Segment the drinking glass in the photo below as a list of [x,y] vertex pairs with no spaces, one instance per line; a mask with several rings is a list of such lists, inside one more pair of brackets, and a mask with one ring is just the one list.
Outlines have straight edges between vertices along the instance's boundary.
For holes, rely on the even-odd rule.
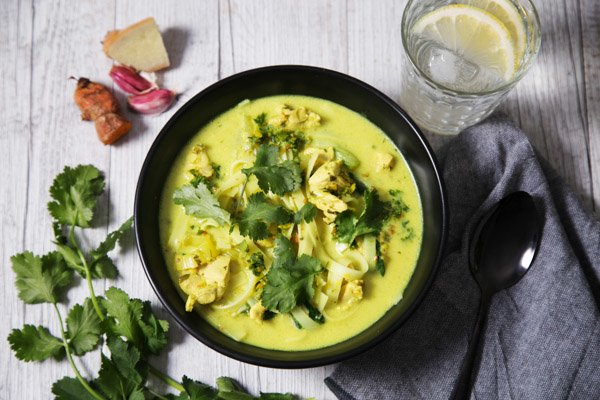
[[[454,4],[469,4],[469,0],[458,1],[454,0],[409,0],[404,11],[402,21],[402,40],[405,54],[402,71],[401,105],[421,128],[440,134],[455,134],[487,117],[529,69],[536,57],[540,46],[540,27],[537,12],[530,0],[498,0],[512,3],[521,17],[526,35],[524,52],[518,68],[511,79],[507,81],[492,80],[478,75],[477,66],[464,60],[433,42],[425,39],[412,31],[415,24],[424,15],[443,6]],[[442,78],[456,75],[456,79],[464,79],[461,85],[444,83]],[[433,67],[437,68],[437,72],[433,74]]]

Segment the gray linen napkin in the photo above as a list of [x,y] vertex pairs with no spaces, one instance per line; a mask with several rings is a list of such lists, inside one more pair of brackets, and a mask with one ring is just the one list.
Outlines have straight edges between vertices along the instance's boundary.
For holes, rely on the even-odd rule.
[[474,399],[600,399],[600,223],[584,209],[574,194],[552,170],[541,163],[526,137],[505,118],[493,117],[454,138],[443,150],[440,158],[447,189],[450,212],[450,233],[444,260],[434,283],[422,304],[404,326],[389,339],[371,351],[341,364],[325,383],[342,400],[375,399],[448,399],[460,369],[475,318],[479,298],[478,289],[468,270],[466,255],[472,231],[483,213],[497,201],[513,191],[524,190],[532,194],[545,218],[542,241],[537,258],[528,274],[514,287],[496,295],[491,306],[485,337],[480,370],[475,382]]

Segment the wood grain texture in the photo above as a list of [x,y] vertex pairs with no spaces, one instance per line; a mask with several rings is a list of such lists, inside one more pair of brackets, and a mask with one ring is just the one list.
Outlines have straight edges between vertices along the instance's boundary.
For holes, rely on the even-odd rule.
[[584,78],[585,82],[584,92],[585,94],[585,102],[587,114],[587,137],[589,145],[589,160],[593,184],[593,197],[596,213],[600,212],[600,99],[600,2],[596,0],[581,0],[580,5],[580,9],[582,33]]
[[[51,251],[51,229],[45,206],[48,199],[47,190],[54,176],[66,165],[91,162],[105,172],[109,189],[101,201],[97,228],[86,234],[86,245],[92,245],[132,214],[134,194],[140,167],[156,135],[175,109],[208,85],[231,74],[259,66],[278,64],[314,64],[347,73],[374,85],[395,100],[399,101],[401,56],[400,22],[405,0],[254,0],[149,0],[142,2],[125,1],[7,0],[0,9],[0,72],[4,82],[0,95],[1,125],[0,154],[5,170],[0,198],[0,254],[4,263],[0,305],[10,316],[0,328],[0,399],[51,399],[50,386],[56,379],[71,373],[66,363],[25,364],[16,360],[4,340],[11,328],[30,323],[49,325],[56,333],[56,319],[48,306],[25,306],[17,299],[8,257],[27,248],[39,253]],[[588,206],[600,207],[600,4],[597,0],[537,0],[544,35],[542,49],[536,65],[504,103],[503,108],[524,130],[539,150],[579,193]],[[68,76],[85,76],[107,83],[111,63],[101,52],[100,42],[105,33],[152,15],[163,31],[166,46],[171,56],[172,68],[157,75],[161,83],[181,93],[175,108],[158,117],[142,117],[126,112],[134,124],[134,131],[117,145],[105,148],[96,137],[92,123],[81,121],[71,99],[74,85]],[[233,361],[203,346],[172,323],[170,352],[152,362],[159,368],[178,378],[185,374],[212,384],[217,376],[225,375],[240,379],[251,391],[288,391],[325,400],[334,398],[322,381],[335,367],[290,371],[261,368]],[[130,237],[128,247],[114,255],[122,273],[118,281],[98,281],[95,286],[98,292],[116,284],[134,296],[150,300],[159,314],[167,318],[147,281]],[[87,377],[98,370],[98,353],[78,361]],[[81,302],[87,291],[82,287],[70,292],[70,303]],[[436,148],[448,139],[430,136]],[[117,95],[124,106],[124,95]]]

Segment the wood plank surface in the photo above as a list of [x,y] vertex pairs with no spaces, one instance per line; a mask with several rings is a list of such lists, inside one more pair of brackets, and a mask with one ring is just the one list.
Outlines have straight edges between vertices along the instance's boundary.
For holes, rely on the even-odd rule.
[[[212,0],[80,1],[56,0],[6,0],[0,8],[0,73],[3,79],[0,101],[1,116],[0,155],[5,170],[0,198],[0,253],[3,263],[0,305],[9,317],[0,328],[0,400],[49,399],[51,383],[70,372],[67,362],[23,363],[15,359],[5,340],[11,328],[27,323],[48,325],[56,332],[56,318],[49,306],[25,306],[17,299],[9,257],[28,248],[39,254],[52,250],[50,224],[45,206],[50,182],[63,166],[90,162],[105,171],[109,190],[100,203],[98,226],[104,227],[88,232],[86,244],[92,245],[132,214],[136,182],[142,162],[157,133],[178,107],[198,92],[219,79],[250,68],[276,64],[300,64],[317,65],[348,73],[377,87],[393,99],[399,101],[402,49],[399,26],[406,1],[384,0]],[[544,38],[538,61],[501,108],[524,129],[542,156],[546,157],[589,206],[600,210],[600,4],[597,0],[537,0]],[[181,93],[176,107],[157,117],[143,117],[127,112],[136,129],[116,146],[105,147],[99,143],[91,123],[81,121],[71,98],[75,83],[69,76],[85,76],[109,84],[110,61],[102,54],[100,42],[107,30],[122,27],[148,16],[154,16],[162,30],[173,67],[157,75],[161,83]],[[251,391],[290,391],[309,398],[334,399],[322,382],[335,366],[290,371],[261,368],[230,360],[195,341],[173,322],[169,352],[152,363],[177,378],[185,374],[212,384],[217,376],[225,375],[240,379]],[[97,281],[98,293],[115,284],[139,298],[150,299],[156,311],[167,319],[144,274],[130,237],[129,246],[115,256],[122,275],[117,281]],[[99,366],[97,353],[79,360],[85,374],[93,374]],[[81,301],[87,291],[82,286],[70,293],[70,304]],[[437,148],[450,139],[428,135]]]

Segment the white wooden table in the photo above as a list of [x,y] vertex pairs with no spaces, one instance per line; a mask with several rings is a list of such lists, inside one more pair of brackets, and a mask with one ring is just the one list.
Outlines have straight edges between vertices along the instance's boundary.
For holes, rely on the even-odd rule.
[[[52,250],[50,221],[45,208],[52,179],[64,166],[91,162],[105,172],[109,190],[100,203],[101,224],[111,230],[132,213],[135,186],[141,164],[158,131],[178,107],[203,88],[228,75],[259,66],[288,63],[317,65],[348,73],[375,86],[395,99],[399,99],[401,45],[400,22],[405,1],[328,0],[254,0],[192,0],[98,1],[3,0],[0,9],[0,102],[1,224],[0,251],[2,263],[0,305],[4,318],[0,328],[0,399],[51,399],[50,386],[55,380],[71,372],[66,362],[25,363],[15,360],[5,340],[10,328],[29,323],[49,325],[56,333],[56,321],[50,306],[26,306],[17,299],[8,257],[27,248],[39,254]],[[504,104],[503,109],[525,130],[539,151],[560,172],[588,206],[600,211],[600,6],[599,0],[537,0],[543,34],[542,50],[537,63]],[[142,118],[129,114],[135,130],[116,146],[104,147],[99,143],[91,123],[82,122],[72,100],[74,83],[69,76],[85,76],[108,84],[111,62],[102,54],[100,42],[107,30],[118,28],[153,15],[162,29],[173,67],[159,75],[165,86],[182,93],[176,107],[160,116]],[[154,362],[179,379],[183,373],[211,384],[218,375],[233,376],[253,391],[288,391],[325,400],[334,398],[322,382],[334,367],[289,371],[261,368],[230,360],[188,337],[173,323],[169,355]],[[115,284],[137,297],[149,299],[164,316],[143,272],[136,251],[131,246],[116,257],[122,275]],[[98,354],[82,359],[84,373],[96,373],[100,360]],[[80,302],[86,292],[83,285],[69,295],[72,302]],[[104,228],[90,232],[90,243],[96,243],[108,230]],[[98,293],[115,283],[96,282]],[[434,146],[444,141],[433,136]]]

